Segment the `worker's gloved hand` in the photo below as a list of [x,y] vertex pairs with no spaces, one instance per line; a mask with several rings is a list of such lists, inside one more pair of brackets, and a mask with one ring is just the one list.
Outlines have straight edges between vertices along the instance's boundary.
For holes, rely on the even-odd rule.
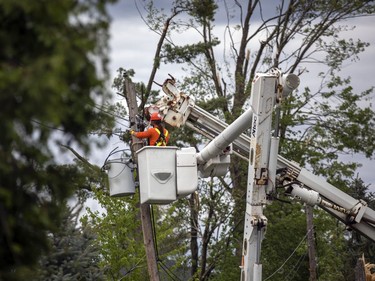
[[120,140],[124,141],[125,142],[129,142],[131,141],[131,137],[134,133],[134,130],[128,130],[130,131],[126,131],[120,138]]

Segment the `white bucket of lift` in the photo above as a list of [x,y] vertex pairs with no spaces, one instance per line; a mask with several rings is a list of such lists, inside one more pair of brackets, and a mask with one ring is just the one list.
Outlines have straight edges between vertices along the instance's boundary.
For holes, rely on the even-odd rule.
[[109,184],[110,192],[110,196],[115,197],[119,197],[124,196],[131,195],[135,194],[135,184],[133,174],[133,164],[130,159],[126,159],[120,158],[122,159],[115,159],[106,161],[106,166],[108,173]]
[[138,164],[140,196],[141,203],[158,204],[169,204],[177,199],[176,188],[176,153],[177,147],[165,146],[145,146],[136,152],[137,154]]

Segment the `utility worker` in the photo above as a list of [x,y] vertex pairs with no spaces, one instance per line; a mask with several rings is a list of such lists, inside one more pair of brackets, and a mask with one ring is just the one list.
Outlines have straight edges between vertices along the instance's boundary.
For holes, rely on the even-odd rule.
[[149,145],[152,146],[166,146],[169,140],[169,134],[168,130],[163,127],[161,120],[161,116],[157,113],[152,113],[150,117],[150,119],[152,127],[150,127],[147,131],[141,132],[136,132],[132,130],[130,132],[131,135],[133,135],[138,138],[148,138]]

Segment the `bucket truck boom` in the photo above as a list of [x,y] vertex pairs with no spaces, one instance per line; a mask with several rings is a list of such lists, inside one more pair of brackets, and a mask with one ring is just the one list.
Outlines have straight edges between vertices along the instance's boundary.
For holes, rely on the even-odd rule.
[[[203,150],[196,155],[197,162],[202,176],[214,176],[215,165],[228,164],[228,146],[232,148],[231,152],[249,161],[244,235],[243,244],[243,263],[241,267],[241,281],[260,281],[262,277],[262,266],[260,262],[261,244],[267,224],[267,219],[263,214],[263,207],[267,202],[268,196],[276,192],[276,187],[284,187],[287,194],[310,205],[317,205],[353,229],[375,241],[375,211],[371,210],[363,200],[357,200],[328,183],[324,179],[313,174],[294,163],[278,155],[278,123],[272,131],[272,116],[281,100],[299,86],[299,78],[293,74],[284,75],[277,69],[273,69],[269,73],[257,74],[253,81],[250,103],[250,108],[231,124],[229,125],[195,105],[194,100],[190,97],[176,88],[174,79],[166,80],[162,88],[166,95],[155,105],[164,117],[164,121],[174,127],[186,126],[212,140]],[[226,170],[220,169],[221,175],[225,174]],[[250,135],[243,133],[250,128]]]

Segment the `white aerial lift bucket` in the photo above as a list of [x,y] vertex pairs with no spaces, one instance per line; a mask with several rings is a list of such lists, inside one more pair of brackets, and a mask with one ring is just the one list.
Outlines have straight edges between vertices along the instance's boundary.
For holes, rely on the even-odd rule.
[[176,153],[177,147],[167,147],[145,146],[136,152],[138,159],[138,165],[140,196],[141,203],[167,204],[177,199],[176,188],[176,158]]
[[146,146],[137,151],[138,164],[140,197],[141,203],[158,204],[167,204],[192,193],[197,189],[198,181],[196,153],[195,148],[185,148],[179,149],[176,147],[167,147]]
[[107,160],[105,167],[108,173],[109,186],[110,196],[114,197],[118,197],[131,195],[135,194],[135,184],[133,174],[133,164],[130,158],[122,158],[118,159]]

